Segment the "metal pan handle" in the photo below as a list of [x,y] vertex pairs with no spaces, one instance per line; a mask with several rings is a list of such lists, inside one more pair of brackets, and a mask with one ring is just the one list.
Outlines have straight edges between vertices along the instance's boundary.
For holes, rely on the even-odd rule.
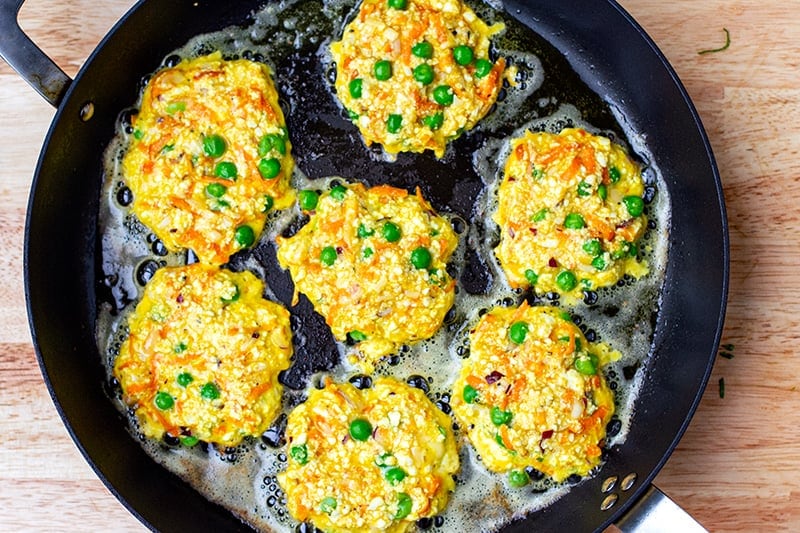
[[58,107],[72,80],[23,32],[18,22],[18,13],[25,0],[0,0],[0,56],[24,79],[54,107]]
[[[639,499],[615,525],[617,531],[624,533],[670,533],[678,531],[684,533],[707,533],[705,529],[692,517],[659,489],[651,484]],[[613,526],[610,531],[614,530]]]

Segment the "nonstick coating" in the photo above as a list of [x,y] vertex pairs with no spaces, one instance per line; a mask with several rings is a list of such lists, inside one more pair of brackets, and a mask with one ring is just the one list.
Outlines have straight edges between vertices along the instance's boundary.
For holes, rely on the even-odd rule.
[[[259,3],[163,0],[139,2],[98,47],[75,80],[56,115],[38,164],[29,203],[25,249],[25,280],[31,326],[40,364],[55,404],[78,447],[110,490],[144,523],[160,531],[211,530],[250,530],[228,511],[207,501],[179,478],[156,464],[127,432],[127,423],[109,400],[103,385],[106,380],[94,334],[98,286],[97,211],[103,174],[102,154],[114,130],[118,113],[136,101],[140,79],[157,68],[164,57],[193,36],[234,24],[246,24]],[[663,173],[672,203],[669,261],[653,347],[629,434],[624,444],[611,449],[601,475],[581,483],[554,504],[508,527],[513,531],[592,531],[604,528],[639,496],[666,460],[688,424],[706,384],[718,344],[724,315],[728,273],[728,240],[720,182],[708,142],[694,108],[672,69],[640,27],[615,2],[594,0],[539,0],[535,4],[506,0],[506,10],[558,48],[588,85],[631,122],[631,130],[646,133],[646,142]],[[602,480],[611,475],[625,476],[635,472],[639,479],[632,490],[618,492],[620,502],[610,511],[600,511]],[[458,211],[458,198],[472,187],[468,181],[422,192]],[[92,101],[95,115],[87,122],[80,121],[80,108]]]

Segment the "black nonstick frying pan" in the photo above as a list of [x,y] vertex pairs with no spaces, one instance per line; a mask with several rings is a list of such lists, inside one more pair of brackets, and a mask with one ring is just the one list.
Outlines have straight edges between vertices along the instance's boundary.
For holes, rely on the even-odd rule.
[[[137,4],[106,37],[71,81],[22,34],[15,21],[22,0],[0,0],[0,54],[58,109],[40,157],[31,192],[25,236],[25,284],[31,328],[42,371],[57,408],[75,442],[98,475],[127,508],[151,528],[163,531],[206,530],[250,530],[230,512],[207,501],[179,478],[156,464],[130,435],[125,420],[109,400],[94,329],[98,300],[105,298],[99,262],[97,213],[103,174],[102,154],[116,127],[119,114],[135,102],[143,77],[157,69],[165,57],[193,36],[229,26],[246,24],[262,2],[215,2],[208,0],[145,0]],[[565,100],[582,100],[581,110],[591,123],[614,130],[618,116],[642,136],[662,172],[671,202],[668,265],[649,358],[640,370],[644,375],[631,428],[625,442],[611,449],[600,474],[579,484],[553,504],[507,527],[512,531],[597,531],[613,522],[635,524],[661,499],[650,483],[679,441],[697,406],[711,370],[723,325],[728,279],[728,237],[720,180],[701,121],[676,75],[651,40],[629,15],[612,0],[505,0],[506,13],[541,36],[542,55],[567,67],[557,96]],[[306,83],[307,73],[326,74],[300,51],[287,55],[286,69],[277,68],[278,84],[283,90],[299,167],[310,176],[349,175],[366,179],[379,171],[392,184],[408,187],[423,177],[423,192],[436,207],[467,215],[480,183],[465,159],[401,158],[390,165],[365,156],[335,106],[308,106],[318,103]],[[478,292],[485,278],[468,268],[461,283]],[[468,135],[459,140],[458,152],[469,153],[482,139]],[[301,154],[305,143],[313,143],[321,157],[304,159]],[[313,369],[299,367],[297,379]],[[572,95],[569,86],[585,87]],[[609,488],[609,477],[619,481]],[[252,252],[268,254],[266,247]]]

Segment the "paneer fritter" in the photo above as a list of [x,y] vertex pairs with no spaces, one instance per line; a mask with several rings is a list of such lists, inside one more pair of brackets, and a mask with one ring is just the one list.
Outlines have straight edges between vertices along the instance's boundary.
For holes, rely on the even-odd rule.
[[[291,238],[277,237],[278,259],[282,267],[290,271],[296,290],[306,295],[319,313],[323,315],[337,340],[355,342],[355,349],[350,361],[370,373],[375,362],[404,344],[431,337],[439,328],[454,299],[455,283],[446,270],[446,264],[457,245],[457,238],[448,220],[436,214],[419,191],[413,196],[404,190],[385,185],[367,189],[360,183],[349,185],[337,185],[317,198],[316,191],[300,191],[299,199],[311,213],[310,221]],[[306,202],[310,195],[314,202]]]
[[293,166],[285,123],[268,67],[262,64],[246,60],[224,61],[219,53],[180,62],[155,74],[144,91],[139,112],[132,120],[133,133],[130,146],[123,160],[123,175],[134,196],[132,210],[142,222],[152,230],[171,252],[186,248],[193,250],[202,262],[219,265],[227,262],[230,255],[253,244],[263,229],[267,210],[290,206],[294,196],[289,182]]
[[615,410],[613,394],[601,373],[602,365],[620,356],[603,343],[590,344],[568,314],[551,307],[531,307],[524,303],[519,308],[494,308],[483,316],[470,334],[470,356],[464,361],[459,375],[453,386],[451,404],[455,415],[487,468],[493,472],[507,473],[510,486],[523,486],[530,480],[526,469],[532,468],[560,482],[573,474],[584,476],[599,464],[606,427]]
[[613,285],[626,274],[638,278],[648,273],[647,263],[639,260],[639,241],[647,227],[643,198],[644,186],[639,166],[631,159],[622,147],[601,136],[593,135],[581,129],[565,129],[559,134],[526,132],[524,136],[513,141],[498,194],[498,206],[493,218],[500,228],[501,238],[495,252],[512,287],[531,287],[540,294],[553,291],[566,295],[568,301],[579,298],[582,290],[592,290]]
[[160,268],[146,286],[142,299],[128,321],[130,333],[114,363],[114,374],[121,386],[124,401],[135,410],[144,436],[161,439],[166,433],[190,446],[199,440],[226,446],[236,445],[246,436],[258,436],[270,425],[280,409],[282,388],[277,379],[280,371],[287,368],[292,354],[292,345],[288,311],[278,304],[263,299],[264,284],[250,272],[236,273],[216,267],[197,263],[189,266]]
[[447,143],[473,127],[486,115],[496,100],[503,83],[505,59],[490,60],[490,37],[504,28],[502,24],[488,26],[467,6],[458,0],[363,0],[356,16],[345,28],[341,39],[330,46],[337,68],[336,90],[340,100],[361,132],[366,144],[381,143],[387,153],[434,151],[437,157],[443,157]]
[[349,384],[327,383],[323,390],[312,390],[307,401],[295,408],[289,416],[286,431],[288,466],[277,478],[286,495],[288,508],[292,516],[299,521],[310,521],[323,531],[356,532],[379,531],[401,532],[408,530],[419,519],[436,515],[443,510],[455,485],[453,477],[460,465],[450,419],[431,402],[422,391],[390,378],[380,378],[370,388],[362,391]]

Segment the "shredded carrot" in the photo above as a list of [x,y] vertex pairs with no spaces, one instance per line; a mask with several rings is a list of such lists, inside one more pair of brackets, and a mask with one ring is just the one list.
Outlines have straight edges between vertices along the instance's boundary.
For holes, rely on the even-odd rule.
[[501,425],[499,430],[502,440],[504,444],[507,449],[513,451],[514,447],[510,439],[508,432],[508,426],[504,424]]
[[468,375],[466,379],[467,383],[471,386],[476,389],[482,385],[484,381],[480,378],[476,376],[472,375]]

